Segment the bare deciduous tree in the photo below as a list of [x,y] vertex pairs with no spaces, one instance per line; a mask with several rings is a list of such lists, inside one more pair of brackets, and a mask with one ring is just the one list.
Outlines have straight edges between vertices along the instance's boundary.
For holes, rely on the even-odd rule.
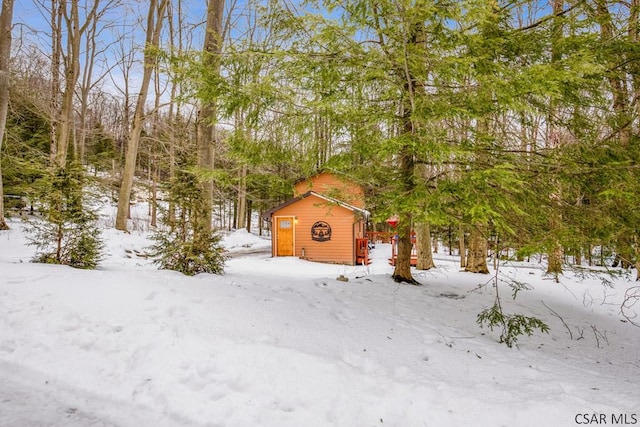
[[105,17],[109,11],[119,6],[121,0],[108,0],[95,14],[91,22],[87,22],[87,29],[84,35],[84,55],[82,77],[80,81],[79,90],[78,133],[75,150],[81,162],[84,163],[85,153],[85,149],[89,116],[90,94],[106,76],[115,65],[109,65],[103,66],[101,70],[95,67],[100,55],[108,49],[110,45],[117,43],[117,38],[107,43],[99,43],[98,40],[103,32],[111,29],[113,22],[106,22]]
[[[2,144],[4,138],[6,121],[8,109],[10,77],[9,68],[11,45],[11,32],[13,8],[14,3],[13,0],[3,0],[0,15],[0,158],[1,160]],[[4,230],[8,229],[4,216],[4,197],[2,179],[2,171],[0,166],[0,230]]]
[[144,68],[142,82],[135,109],[133,121],[128,140],[127,151],[118,202],[118,206],[115,229],[126,231],[129,212],[129,207],[138,150],[140,140],[145,117],[145,105],[150,82],[157,58],[157,49],[159,45],[160,35],[168,2],[168,0],[150,0],[149,9],[147,20],[146,40],[144,56]]
[[67,47],[64,57],[64,89],[62,93],[62,99],[60,113],[60,126],[56,138],[55,165],[59,168],[63,169],[66,163],[69,144],[73,136],[75,124],[74,105],[75,92],[80,73],[81,39],[91,24],[95,19],[100,1],[94,0],[90,7],[86,12],[85,20],[81,23],[78,0],[72,0],[69,7],[68,2],[62,2],[60,6],[66,31]]

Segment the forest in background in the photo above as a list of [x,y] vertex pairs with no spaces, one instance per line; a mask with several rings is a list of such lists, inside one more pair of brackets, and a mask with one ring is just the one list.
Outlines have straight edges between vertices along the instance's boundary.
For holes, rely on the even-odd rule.
[[[294,180],[328,169],[364,186],[373,229],[384,227],[387,217],[398,215],[398,257],[393,278],[414,284],[409,263],[414,230],[420,256],[418,269],[433,267],[431,242],[446,239],[459,247],[462,267],[471,272],[487,273],[487,251],[520,258],[543,253],[553,278],[572,266],[613,264],[640,267],[639,192],[640,1],[577,0],[527,1],[332,0],[295,2],[291,0],[235,1],[151,0],[143,3],[118,0],[32,0],[31,13],[38,21],[22,21],[11,0],[3,0],[0,29],[0,116],[2,120],[0,225],[25,198],[42,213],[45,222],[32,222],[34,243],[41,248],[40,261],[94,268],[99,258],[100,244],[87,190],[99,185],[109,190],[118,206],[115,228],[127,231],[127,217],[137,178],[144,183],[154,205],[152,224],[159,229],[156,249],[164,264],[186,272],[222,272],[216,228],[247,228],[252,212],[260,213],[290,197]],[[233,210],[233,219],[212,214]]]

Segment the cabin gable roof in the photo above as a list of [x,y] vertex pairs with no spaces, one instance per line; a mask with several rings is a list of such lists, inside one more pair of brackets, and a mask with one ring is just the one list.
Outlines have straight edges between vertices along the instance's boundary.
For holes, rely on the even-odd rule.
[[349,205],[364,209],[365,205],[365,198],[363,189],[359,184],[343,175],[327,171],[323,171],[309,177],[298,181],[294,184],[294,197],[297,197],[310,191],[316,194],[321,194],[332,199],[342,201]]
[[275,212],[300,201],[301,200],[312,196],[321,199],[325,201],[329,204],[336,205],[356,213],[362,214],[363,216],[367,217],[371,214],[367,210],[357,207],[341,201],[319,193],[313,191],[309,191],[291,199],[267,211],[263,214],[263,218],[268,220],[272,217]]

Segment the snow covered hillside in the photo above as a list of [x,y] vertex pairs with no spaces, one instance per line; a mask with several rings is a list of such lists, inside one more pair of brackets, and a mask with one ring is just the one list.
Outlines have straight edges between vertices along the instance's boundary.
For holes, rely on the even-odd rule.
[[[95,272],[29,262],[33,249],[26,246],[21,223],[11,222],[12,230],[0,232],[0,426],[484,426],[574,426],[604,415],[609,426],[616,421],[640,422],[640,330],[619,314],[626,290],[637,285],[629,279],[619,279],[607,288],[595,277],[580,280],[571,272],[562,277],[560,284],[544,279],[542,265],[502,266],[500,287],[505,311],[540,317],[551,327],[550,333],[521,337],[516,348],[497,343],[499,332],[478,328],[477,314],[494,303],[491,277],[460,272],[455,258],[436,257],[437,269],[415,275],[424,286],[397,285],[390,279],[389,246],[380,244],[372,251],[373,263],[365,268],[312,263],[293,258],[270,258],[269,241],[239,230],[224,238],[231,255],[224,276],[202,275],[191,277],[156,269],[144,255],[149,239],[142,233],[127,234],[106,229],[107,256]],[[532,287],[512,301],[506,278],[528,283]],[[349,277],[349,282],[336,281],[338,275]]]

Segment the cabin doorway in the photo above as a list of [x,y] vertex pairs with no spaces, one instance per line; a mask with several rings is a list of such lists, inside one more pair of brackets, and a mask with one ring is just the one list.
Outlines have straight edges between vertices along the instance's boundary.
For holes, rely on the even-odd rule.
[[277,231],[277,251],[276,256],[294,256],[294,217],[276,217]]

